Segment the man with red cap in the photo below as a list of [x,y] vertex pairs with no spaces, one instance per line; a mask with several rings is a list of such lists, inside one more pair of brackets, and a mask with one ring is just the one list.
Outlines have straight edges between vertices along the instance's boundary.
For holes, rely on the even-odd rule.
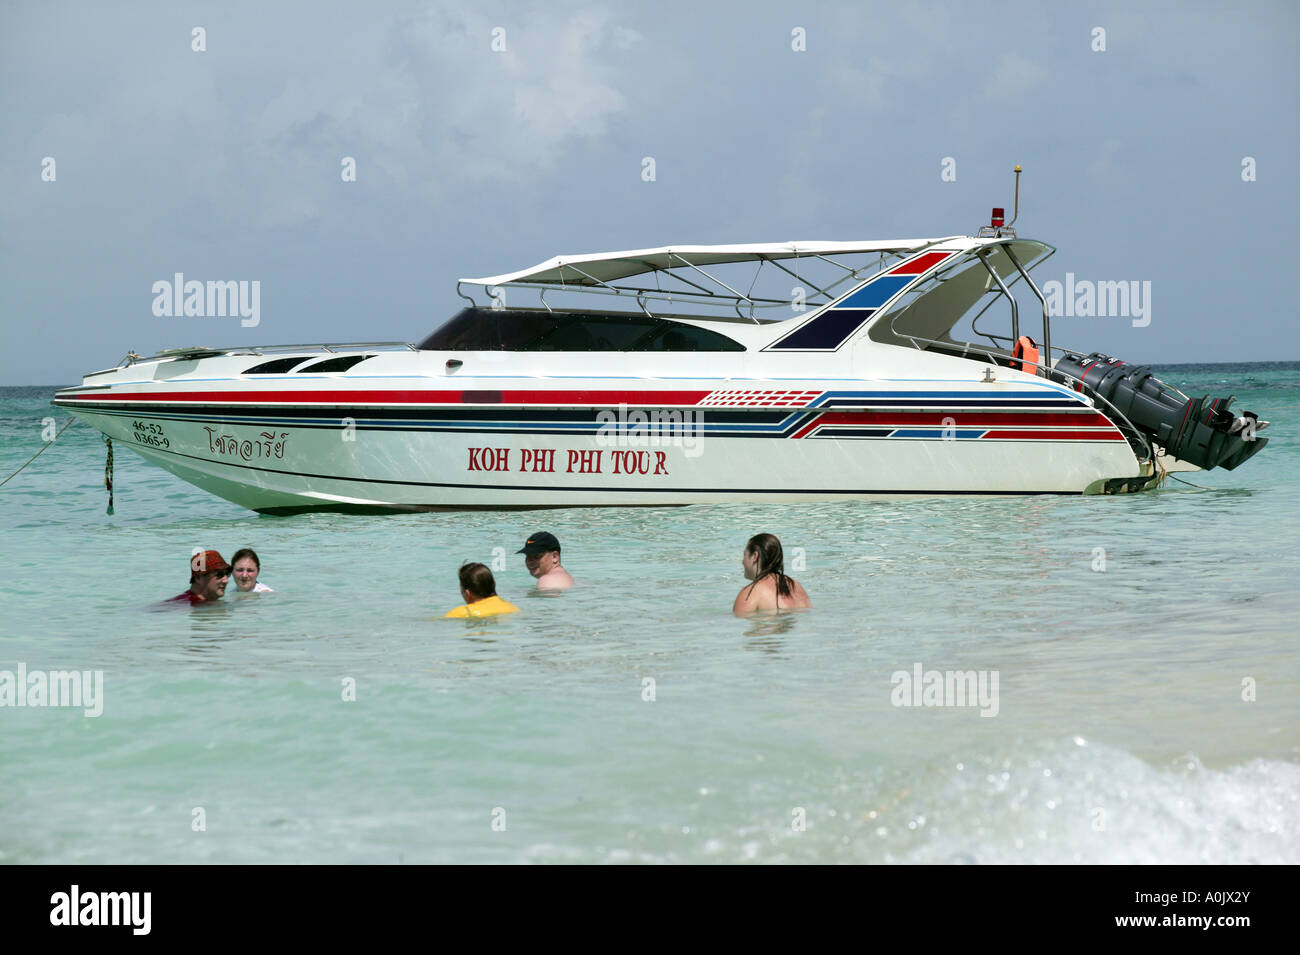
[[189,589],[166,602],[187,602],[191,605],[206,603],[218,600],[223,596],[230,577],[231,568],[217,550],[205,550],[196,552],[190,560],[191,579]]

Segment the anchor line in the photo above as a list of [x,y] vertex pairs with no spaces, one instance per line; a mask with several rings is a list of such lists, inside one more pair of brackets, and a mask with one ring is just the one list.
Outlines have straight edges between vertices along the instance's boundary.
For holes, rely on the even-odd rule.
[[1218,490],[1213,488],[1196,484],[1182,479],[1171,473],[1168,476],[1168,477],[1192,487],[1204,490]]
[[54,438],[49,441],[39,450],[13,473],[0,482],[0,487],[5,484],[19,473],[40,455],[45,450],[56,441],[59,436],[78,419],[74,417],[57,432]]
[[104,434],[103,439],[107,447],[107,453],[104,479],[109,498],[106,512],[109,516],[114,514],[113,475],[113,451],[111,438]]

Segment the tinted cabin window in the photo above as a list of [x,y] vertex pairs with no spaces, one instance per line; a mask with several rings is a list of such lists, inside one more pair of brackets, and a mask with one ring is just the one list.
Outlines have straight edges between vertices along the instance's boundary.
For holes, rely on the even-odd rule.
[[369,355],[348,355],[328,359],[311,364],[299,369],[297,373],[325,373],[346,371],[357,364],[373,356]]
[[554,351],[617,351],[626,350],[656,328],[655,320],[646,318],[600,317],[581,315],[574,315],[562,320],[555,329],[534,343],[533,347],[539,350]]
[[476,350],[532,350],[525,347],[528,342],[536,340],[554,329],[557,323],[552,314],[544,311],[526,311],[510,313],[510,322],[501,321],[502,310],[486,308],[465,308],[452,317],[416,347],[423,350],[471,351]]
[[299,363],[307,360],[306,356],[295,356],[295,357],[275,359],[255,366],[247,370],[243,374],[280,374],[288,372]]
[[658,330],[647,340],[637,344],[636,351],[662,351],[681,352],[685,351],[716,352],[744,351],[744,346],[720,334],[707,329],[674,323],[669,323],[663,328]]
[[450,319],[418,345],[421,350],[594,351],[745,351],[743,346],[719,333],[667,320],[632,314],[569,313],[524,310],[499,310],[487,308],[465,308]]

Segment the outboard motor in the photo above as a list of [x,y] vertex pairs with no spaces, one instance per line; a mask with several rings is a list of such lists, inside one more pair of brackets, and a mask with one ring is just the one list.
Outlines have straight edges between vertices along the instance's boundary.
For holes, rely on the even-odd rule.
[[1256,437],[1256,432],[1268,426],[1254,412],[1246,411],[1237,417],[1229,409],[1234,397],[1190,399],[1153,376],[1149,366],[1137,366],[1094,352],[1085,358],[1068,354],[1057,362],[1055,372],[1063,373],[1059,381],[1108,402],[1169,455],[1205,469],[1221,467],[1231,471],[1256,453],[1267,443],[1267,439]]

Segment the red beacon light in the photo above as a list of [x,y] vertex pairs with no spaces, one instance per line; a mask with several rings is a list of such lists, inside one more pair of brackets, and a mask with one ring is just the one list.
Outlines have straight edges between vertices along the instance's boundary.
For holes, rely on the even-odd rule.
[[989,225],[979,227],[976,232],[976,237],[989,238],[1016,237],[1016,232],[1012,227],[1018,219],[1019,205],[1019,179],[1022,169],[1018,164],[1014,169],[1015,177],[1015,207],[1013,216],[1009,224],[1006,220],[1004,207],[993,207]]

